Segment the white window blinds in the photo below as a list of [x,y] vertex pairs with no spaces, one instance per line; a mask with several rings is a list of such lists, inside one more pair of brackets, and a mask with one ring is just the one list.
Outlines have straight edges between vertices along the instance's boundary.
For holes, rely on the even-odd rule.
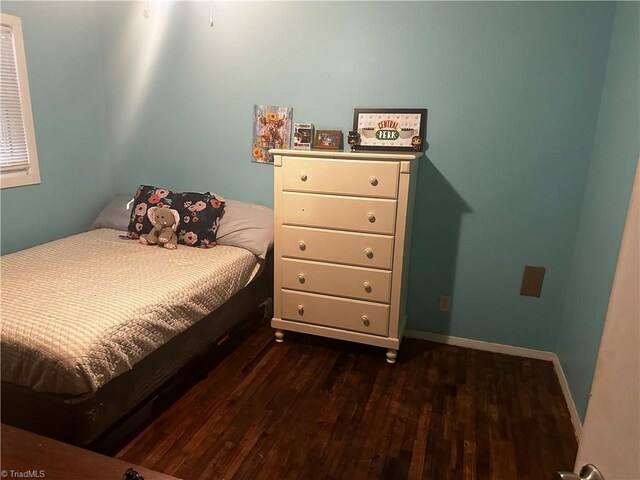
[[13,28],[2,24],[0,35],[0,105],[1,119],[0,142],[0,171],[26,170],[29,166],[29,155],[24,124],[20,87],[17,67],[15,43]]
[[35,140],[23,39],[22,34],[22,25],[20,18],[0,12],[0,187],[4,188],[39,183],[40,179]]

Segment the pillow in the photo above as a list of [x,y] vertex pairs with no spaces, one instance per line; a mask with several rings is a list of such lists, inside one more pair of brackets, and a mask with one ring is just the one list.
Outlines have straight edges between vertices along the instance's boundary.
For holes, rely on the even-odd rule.
[[133,197],[130,195],[118,195],[112,199],[109,203],[98,215],[91,226],[90,230],[105,228],[109,228],[122,231],[127,231],[130,219],[130,215],[133,204]]
[[128,228],[130,238],[137,239],[142,234],[150,232],[153,227],[147,213],[148,208],[155,206],[164,206],[174,209],[178,212],[180,219],[178,227],[178,243],[189,246],[200,247],[214,247],[216,243],[216,234],[221,216],[224,210],[225,202],[216,198],[215,194],[210,193],[183,192],[178,194],[167,189],[146,185],[140,185],[137,190]]
[[147,185],[140,185],[135,194],[127,230],[131,239],[138,239],[141,234],[147,234],[152,230],[153,226],[147,215],[148,208],[154,206],[166,206],[172,208],[173,199],[171,190]]
[[274,211],[270,208],[260,205],[230,200],[226,200],[224,213],[220,220],[220,224],[217,233],[217,243],[221,245],[229,245],[247,249],[263,260],[273,245],[273,234]]
[[180,223],[178,226],[178,242],[189,246],[200,247],[214,247],[216,244],[216,236],[220,221],[220,218],[225,208],[225,202],[217,197],[212,193],[183,192],[170,194],[172,201],[172,207],[178,211],[180,218]]

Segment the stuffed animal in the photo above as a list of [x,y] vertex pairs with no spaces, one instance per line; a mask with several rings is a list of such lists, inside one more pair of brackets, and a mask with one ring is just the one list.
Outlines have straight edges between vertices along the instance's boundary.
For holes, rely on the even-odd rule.
[[150,233],[141,235],[140,239],[140,243],[146,245],[159,245],[169,249],[177,249],[177,237],[176,233],[180,217],[176,210],[165,207],[152,207],[147,210],[147,215],[153,227]]

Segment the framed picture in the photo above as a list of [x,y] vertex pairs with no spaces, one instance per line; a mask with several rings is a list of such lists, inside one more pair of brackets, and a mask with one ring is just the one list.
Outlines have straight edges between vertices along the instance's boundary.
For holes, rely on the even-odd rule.
[[375,108],[354,108],[353,131],[360,133],[360,144],[356,146],[357,150],[415,151],[414,144],[420,152],[425,142],[427,116],[427,109],[376,108]]
[[313,147],[315,149],[338,150],[342,150],[343,138],[343,134],[341,130],[316,130],[315,137]]
[[252,162],[271,164],[273,163],[273,156],[268,152],[272,148],[289,148],[290,143],[292,120],[292,108],[276,106],[254,105],[253,118],[253,133],[252,156]]

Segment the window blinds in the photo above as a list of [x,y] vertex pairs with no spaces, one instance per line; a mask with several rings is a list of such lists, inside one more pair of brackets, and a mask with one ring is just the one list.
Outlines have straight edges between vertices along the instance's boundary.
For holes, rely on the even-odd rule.
[[23,116],[23,104],[20,89],[16,56],[15,40],[13,30],[10,26],[2,25],[0,33],[0,120],[1,127],[0,132],[0,172],[29,170],[29,154]]

